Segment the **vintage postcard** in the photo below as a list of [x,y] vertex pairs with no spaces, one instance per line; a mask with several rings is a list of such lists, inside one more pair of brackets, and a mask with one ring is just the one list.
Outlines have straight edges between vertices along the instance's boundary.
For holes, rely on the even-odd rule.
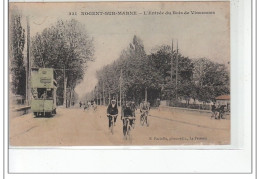
[[56,3],[11,3],[9,5],[9,45],[8,49],[9,61],[9,146],[126,146],[221,145],[231,145],[230,99],[230,2],[78,2]]

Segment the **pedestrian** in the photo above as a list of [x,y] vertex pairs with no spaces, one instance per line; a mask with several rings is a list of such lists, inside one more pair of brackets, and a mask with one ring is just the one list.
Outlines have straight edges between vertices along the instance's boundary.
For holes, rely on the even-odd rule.
[[79,103],[81,109],[82,104],[81,100]]

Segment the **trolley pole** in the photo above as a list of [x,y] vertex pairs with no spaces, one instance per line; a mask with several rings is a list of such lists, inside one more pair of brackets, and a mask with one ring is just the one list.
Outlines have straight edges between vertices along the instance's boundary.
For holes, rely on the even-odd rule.
[[120,107],[122,107],[122,69],[121,69],[119,81],[120,89]]
[[147,87],[145,87],[145,102],[147,102]]
[[96,105],[98,105],[98,85],[96,89],[95,87],[95,95],[96,101]]
[[173,72],[173,39],[172,41],[172,45],[171,58],[171,80],[172,82]]
[[26,73],[26,104],[29,105],[30,105],[30,93],[31,89],[30,91],[31,85],[30,86],[31,78],[31,72],[30,74],[31,70],[30,57],[30,25],[29,18],[28,16],[26,17],[27,23],[27,56],[26,54],[27,58]]
[[103,82],[103,105],[105,105],[105,101],[104,92],[104,80]]
[[101,98],[102,98],[101,94],[99,94],[99,105],[103,105],[101,103]]
[[176,101],[178,98],[178,94],[177,89],[178,91],[178,85],[177,87],[178,83],[178,39],[177,41],[177,49],[176,62]]
[[65,64],[64,66],[63,72],[64,80],[64,93],[63,97],[64,95],[63,99],[64,97],[63,106],[66,107],[66,85],[67,87],[66,83],[67,85],[67,80],[65,74]]
[[[99,105],[101,105],[101,100],[102,96],[101,98],[101,94],[102,93],[98,92],[99,100]],[[99,82],[98,86],[100,86],[100,90],[101,90],[101,86]]]

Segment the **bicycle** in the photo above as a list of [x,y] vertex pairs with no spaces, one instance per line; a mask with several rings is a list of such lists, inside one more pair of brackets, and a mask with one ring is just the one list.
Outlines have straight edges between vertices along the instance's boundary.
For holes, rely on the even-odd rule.
[[108,114],[107,115],[109,118],[109,123],[110,127],[109,128],[111,133],[113,134],[114,132],[114,128],[113,130],[114,126],[114,121],[117,116],[118,115],[114,115]]
[[147,127],[149,126],[148,121],[148,117],[147,119],[148,114],[148,110],[142,110],[140,118],[140,122],[143,127],[144,123],[146,123]]
[[133,122],[134,119],[135,121],[135,117],[122,117],[123,123],[123,131],[124,139],[127,140],[127,139],[131,140],[131,130]]

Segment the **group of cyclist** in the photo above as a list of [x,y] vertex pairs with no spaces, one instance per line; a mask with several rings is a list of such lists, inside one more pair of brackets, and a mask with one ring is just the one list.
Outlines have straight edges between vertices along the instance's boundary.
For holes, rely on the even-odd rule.
[[82,105],[84,110],[93,109],[95,112],[97,108],[96,102],[93,100],[92,101],[88,101],[85,103],[80,102],[82,101],[79,102],[80,107],[81,109]]
[[[131,128],[134,128],[136,121],[136,115],[135,113],[137,109],[135,102],[131,101],[127,101],[122,105],[121,112],[121,119],[123,123],[123,133],[125,134],[127,126],[130,125]],[[118,107],[114,98],[108,106],[107,110],[107,114],[109,126],[110,129],[112,125],[116,126],[116,122],[118,114]],[[141,115],[140,116],[140,121],[144,116],[148,116],[148,111],[150,110],[150,106],[148,102],[142,101],[140,104],[140,111]]]
[[[123,133],[125,136],[128,127],[130,126],[130,128],[134,128],[136,121],[136,115],[137,107],[134,101],[126,101],[122,104],[121,113],[121,120],[123,123]],[[113,98],[107,108],[108,126],[112,133],[113,133],[113,126],[115,126],[119,112],[118,108],[117,101]],[[150,110],[150,103],[143,100],[140,104],[140,121],[143,126],[142,120],[143,122],[143,119],[146,119],[146,123],[148,124],[147,118],[149,110]],[[95,111],[97,108],[95,101],[87,101],[86,103],[82,103],[80,100],[79,104],[80,108],[83,107],[85,111],[87,109],[92,109]]]
[[214,103],[211,108],[212,113],[211,118],[220,119],[225,119],[224,115],[226,111],[226,105],[221,105],[219,104],[217,105]]

